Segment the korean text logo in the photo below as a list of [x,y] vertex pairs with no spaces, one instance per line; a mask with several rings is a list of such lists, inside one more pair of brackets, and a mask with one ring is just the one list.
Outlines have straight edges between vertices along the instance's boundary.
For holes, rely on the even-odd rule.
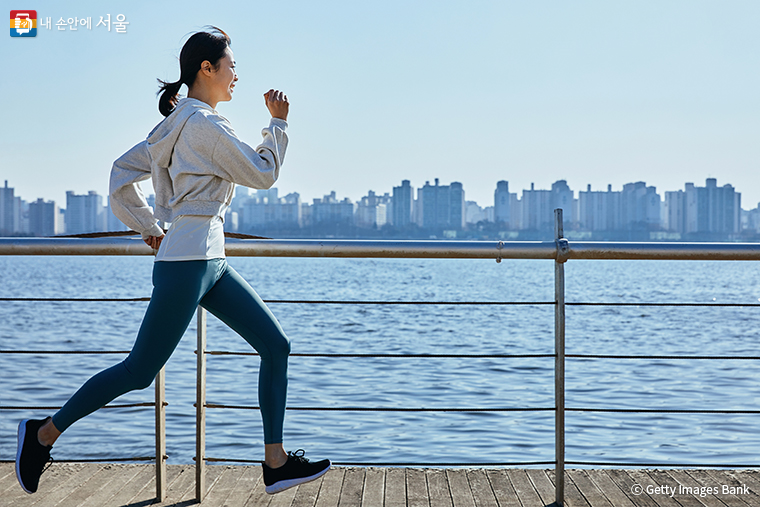
[[11,37],[36,37],[37,33],[37,14],[36,10],[10,10],[10,33]]

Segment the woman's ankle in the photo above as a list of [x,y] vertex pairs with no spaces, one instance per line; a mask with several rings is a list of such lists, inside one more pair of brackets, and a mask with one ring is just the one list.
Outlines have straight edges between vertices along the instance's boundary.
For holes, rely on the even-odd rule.
[[42,425],[38,431],[37,436],[38,441],[41,445],[46,446],[52,446],[59,437],[61,433],[55,426],[51,417],[46,423]]
[[270,468],[278,468],[284,465],[288,461],[288,456],[281,443],[279,444],[269,444],[265,445],[265,459],[264,463]]

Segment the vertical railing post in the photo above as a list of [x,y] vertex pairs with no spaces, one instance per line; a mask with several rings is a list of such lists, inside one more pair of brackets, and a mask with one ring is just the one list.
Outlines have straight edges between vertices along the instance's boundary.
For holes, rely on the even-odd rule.
[[203,501],[206,493],[205,480],[205,416],[206,394],[206,359],[205,355],[206,343],[206,329],[207,317],[206,310],[202,307],[198,305],[197,316],[197,376],[196,417],[196,498],[199,503]]
[[166,443],[165,380],[165,368],[162,367],[155,379],[155,425],[156,447],[155,451],[156,455],[156,498],[158,502],[163,502],[166,491]]
[[564,267],[569,251],[568,242],[564,239],[563,222],[563,209],[555,209],[555,241],[557,245],[557,257],[555,263],[555,402],[556,406],[555,419],[555,455],[556,459],[555,478],[555,501],[558,506],[564,505],[565,437],[565,286]]

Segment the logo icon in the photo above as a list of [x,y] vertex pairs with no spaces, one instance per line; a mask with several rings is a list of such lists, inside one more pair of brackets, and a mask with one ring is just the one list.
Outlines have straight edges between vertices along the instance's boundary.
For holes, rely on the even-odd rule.
[[36,10],[10,10],[10,33],[11,37],[36,37],[37,31],[37,14]]

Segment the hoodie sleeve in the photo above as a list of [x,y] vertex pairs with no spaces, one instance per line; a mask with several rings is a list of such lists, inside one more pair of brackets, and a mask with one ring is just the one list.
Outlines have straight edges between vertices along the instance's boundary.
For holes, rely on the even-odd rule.
[[255,189],[268,189],[274,184],[278,177],[280,168],[283,162],[288,142],[286,131],[288,122],[276,118],[272,118],[268,127],[262,130],[263,141],[258,147],[254,148],[239,139],[229,123],[225,121],[216,124],[224,131],[219,136],[213,151],[212,159],[216,170],[220,172],[221,177],[231,182]]
[[150,160],[147,149],[147,141],[142,141],[117,159],[113,164],[110,175],[109,194],[109,203],[114,214],[128,227],[140,233],[143,239],[152,236],[160,236],[164,234],[162,229],[158,226],[152,209],[148,204],[138,183],[151,178]]

